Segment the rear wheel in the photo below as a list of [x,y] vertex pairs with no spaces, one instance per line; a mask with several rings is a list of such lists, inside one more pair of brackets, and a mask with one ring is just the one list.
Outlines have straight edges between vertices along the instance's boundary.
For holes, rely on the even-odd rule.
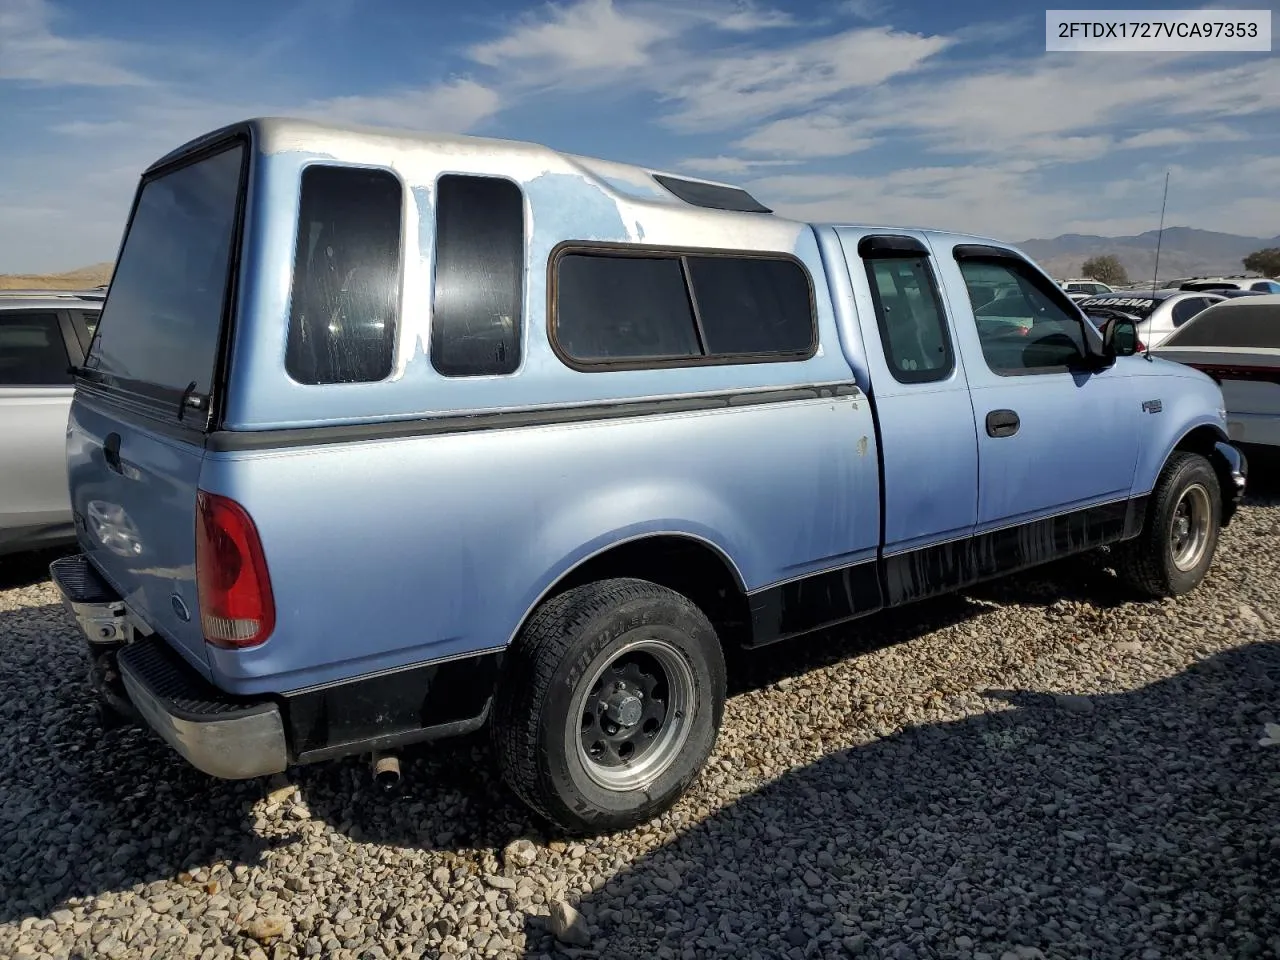
[[1167,597],[1185,594],[1199,585],[1211,564],[1219,535],[1222,503],[1218,478],[1210,462],[1198,453],[1180,452],[1170,457],[1150,497],[1142,535],[1121,545],[1117,553],[1118,573],[1141,593],[1153,597]]
[[611,579],[575,588],[550,599],[537,611],[516,640],[498,688],[492,730],[494,749],[506,783],[525,803],[569,834],[606,832],[634,826],[662,813],[678,800],[706,762],[718,734],[725,698],[724,658],[713,627],[701,610],[683,595],[645,580]]

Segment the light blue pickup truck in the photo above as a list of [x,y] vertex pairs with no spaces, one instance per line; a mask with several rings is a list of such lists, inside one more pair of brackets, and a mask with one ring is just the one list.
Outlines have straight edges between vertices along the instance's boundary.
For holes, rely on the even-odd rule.
[[52,574],[84,631],[108,716],[139,715],[193,765],[213,776],[244,779],[342,755],[367,754],[394,780],[399,746],[488,727],[504,779],[526,804],[564,832],[612,831],[662,813],[682,794],[710,755],[722,719],[726,646],[756,647],[1109,544],[1119,571],[1143,596],[1179,595],[1199,585],[1245,485],[1245,461],[1228,442],[1219,387],[1194,369],[1134,354],[1134,329],[1118,319],[1095,329],[1047,274],[1004,243],[928,230],[791,222],[737,188],[512,142],[260,119],[217,130],[167,155],[143,174],[99,325],[77,378],[66,447],[79,554],[54,563]]

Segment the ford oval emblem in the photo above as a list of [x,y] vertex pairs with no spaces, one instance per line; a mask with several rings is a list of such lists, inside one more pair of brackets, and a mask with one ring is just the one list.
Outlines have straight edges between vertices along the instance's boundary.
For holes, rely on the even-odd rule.
[[174,611],[178,618],[184,622],[190,621],[190,613],[184,601],[179,595],[175,593],[171,597],[171,603]]

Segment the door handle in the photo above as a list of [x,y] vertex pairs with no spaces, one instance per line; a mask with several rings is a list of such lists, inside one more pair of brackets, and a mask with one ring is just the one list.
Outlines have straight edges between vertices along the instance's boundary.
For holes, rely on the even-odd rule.
[[121,439],[118,433],[112,432],[106,437],[102,447],[104,458],[108,467],[115,472],[122,473],[119,449]]
[[1001,409],[989,412],[986,417],[986,430],[989,436],[998,438],[1012,436],[1017,433],[1020,426],[1020,419],[1014,410]]

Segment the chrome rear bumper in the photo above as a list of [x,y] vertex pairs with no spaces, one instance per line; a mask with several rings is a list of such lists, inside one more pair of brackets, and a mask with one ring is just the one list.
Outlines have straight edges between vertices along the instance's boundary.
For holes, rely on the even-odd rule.
[[158,635],[137,638],[121,598],[107,585],[83,556],[61,558],[50,566],[51,577],[93,648],[113,652],[124,690],[135,709],[156,732],[191,765],[212,776],[227,779],[245,779],[284,771],[288,763],[287,739],[279,705],[272,700],[231,696],[207,682]]
[[246,779],[285,771],[288,763],[288,748],[279,706],[271,701],[231,697],[206,682],[157,636],[130,644],[117,655],[120,673],[129,698],[150,726],[193,766],[209,775],[226,779]]

